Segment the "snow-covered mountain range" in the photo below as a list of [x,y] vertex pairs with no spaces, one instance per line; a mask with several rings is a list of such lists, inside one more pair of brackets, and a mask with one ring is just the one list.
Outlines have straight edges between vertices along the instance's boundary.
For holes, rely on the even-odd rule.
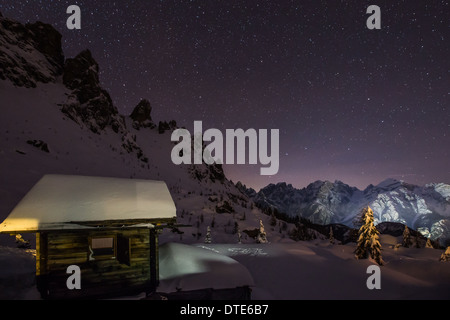
[[249,195],[259,207],[276,209],[279,213],[283,213],[290,217],[300,216],[308,219],[315,223],[322,224],[338,223],[354,227],[354,220],[364,207],[370,206],[374,210],[375,223],[386,222],[399,222],[407,225],[411,228],[418,230],[425,236],[433,239],[442,238],[450,238],[450,185],[442,183],[419,186],[392,179],[388,179],[375,186],[370,184],[364,191],[348,185],[340,181],[331,182],[327,181],[317,181],[302,189],[296,189],[290,184],[283,183],[271,184],[263,188],[258,192],[250,188],[245,188],[241,183],[237,186]]

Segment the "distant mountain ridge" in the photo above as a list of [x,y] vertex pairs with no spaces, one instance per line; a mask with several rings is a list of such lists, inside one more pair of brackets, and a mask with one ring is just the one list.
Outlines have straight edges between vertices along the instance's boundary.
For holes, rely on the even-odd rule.
[[275,209],[291,218],[297,216],[309,219],[311,222],[324,225],[338,223],[354,227],[353,221],[362,208],[369,206],[374,210],[375,223],[388,222],[398,222],[420,231],[423,235],[432,239],[443,238],[450,238],[450,185],[442,183],[433,183],[422,186],[418,186],[394,179],[387,179],[377,185],[370,185],[363,190],[348,185],[340,181],[316,181],[301,189],[297,189],[290,184],[283,183],[271,184],[263,188],[258,192],[239,183],[237,187],[248,195],[259,207]]

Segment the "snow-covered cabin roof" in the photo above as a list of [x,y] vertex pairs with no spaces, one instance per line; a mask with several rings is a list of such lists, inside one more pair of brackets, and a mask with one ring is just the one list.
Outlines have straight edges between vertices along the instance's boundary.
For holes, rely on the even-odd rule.
[[136,223],[144,223],[159,219],[172,219],[176,217],[176,207],[165,182],[159,181],[102,177],[74,176],[63,175],[45,175],[26,195],[0,226],[0,232],[32,232],[40,230],[73,229],[88,228],[85,223],[101,221],[123,221],[136,220]]

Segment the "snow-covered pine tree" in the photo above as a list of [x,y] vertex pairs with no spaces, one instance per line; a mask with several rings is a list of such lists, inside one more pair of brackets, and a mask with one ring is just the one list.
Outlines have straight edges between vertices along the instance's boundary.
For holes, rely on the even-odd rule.
[[332,228],[330,225],[329,240],[330,244],[335,244],[335,241]]
[[448,246],[445,251],[441,254],[440,261],[442,261],[447,262],[445,261],[450,261],[450,246]]
[[207,226],[207,230],[205,238],[205,241],[204,242],[209,244],[210,243],[212,242],[211,235],[211,230],[210,226]]
[[234,224],[233,231],[232,229],[232,234],[236,234],[237,233],[239,229],[239,225],[237,221],[235,221]]
[[267,241],[265,229],[263,223],[261,219],[260,221],[260,226],[257,238],[257,243],[266,243],[269,241]]
[[238,244],[241,244],[242,243],[241,238],[241,233],[239,227],[237,231],[238,239]]
[[373,259],[380,265],[384,264],[381,253],[381,245],[379,241],[379,233],[374,224],[374,220],[372,208],[368,207],[363,209],[363,215],[362,215],[364,223],[359,230],[358,235],[357,247],[355,251],[355,255],[356,259],[367,259],[369,256]]
[[408,248],[412,245],[412,243],[409,229],[405,224],[405,227],[403,233],[403,237],[402,246]]

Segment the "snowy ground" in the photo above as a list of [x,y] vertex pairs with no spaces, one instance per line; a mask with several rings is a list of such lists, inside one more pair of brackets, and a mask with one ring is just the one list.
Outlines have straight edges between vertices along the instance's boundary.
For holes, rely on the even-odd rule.
[[216,245],[207,245],[212,249],[230,256],[247,267],[253,277],[255,284],[252,295],[252,299],[286,300],[309,299],[450,299],[450,267],[445,263],[438,262],[441,251],[430,249],[408,249],[402,248],[396,252],[392,249],[387,249],[383,252],[386,265],[381,268],[381,290],[369,290],[366,285],[367,278],[371,275],[366,273],[367,267],[373,263],[368,260],[356,261],[353,256],[354,245],[330,245],[325,242],[303,242],[293,243],[244,246]]
[[[386,263],[381,269],[381,290],[369,290],[365,284],[370,275],[366,273],[367,267],[373,263],[369,260],[355,260],[353,256],[355,244],[339,245],[331,245],[326,241],[320,240],[309,242],[284,242],[264,244],[206,244],[200,243],[188,245],[207,251],[221,255],[224,264],[234,260],[247,268],[254,282],[252,299],[285,300],[310,299],[450,299],[450,262],[438,262],[442,250],[431,249],[401,248],[396,250],[390,247],[399,240],[390,236],[382,235],[383,257]],[[34,259],[31,253],[18,249],[0,247],[0,299],[39,299],[39,295],[32,284],[35,270]],[[222,268],[219,274],[211,270],[210,277],[227,276]],[[162,287],[168,285],[164,278],[164,274],[174,274],[174,269],[169,272],[162,271]],[[218,283],[217,279],[212,279],[211,283]],[[180,271],[184,268],[180,262]],[[232,277],[235,281],[236,272]],[[204,274],[201,281],[205,281]]]

